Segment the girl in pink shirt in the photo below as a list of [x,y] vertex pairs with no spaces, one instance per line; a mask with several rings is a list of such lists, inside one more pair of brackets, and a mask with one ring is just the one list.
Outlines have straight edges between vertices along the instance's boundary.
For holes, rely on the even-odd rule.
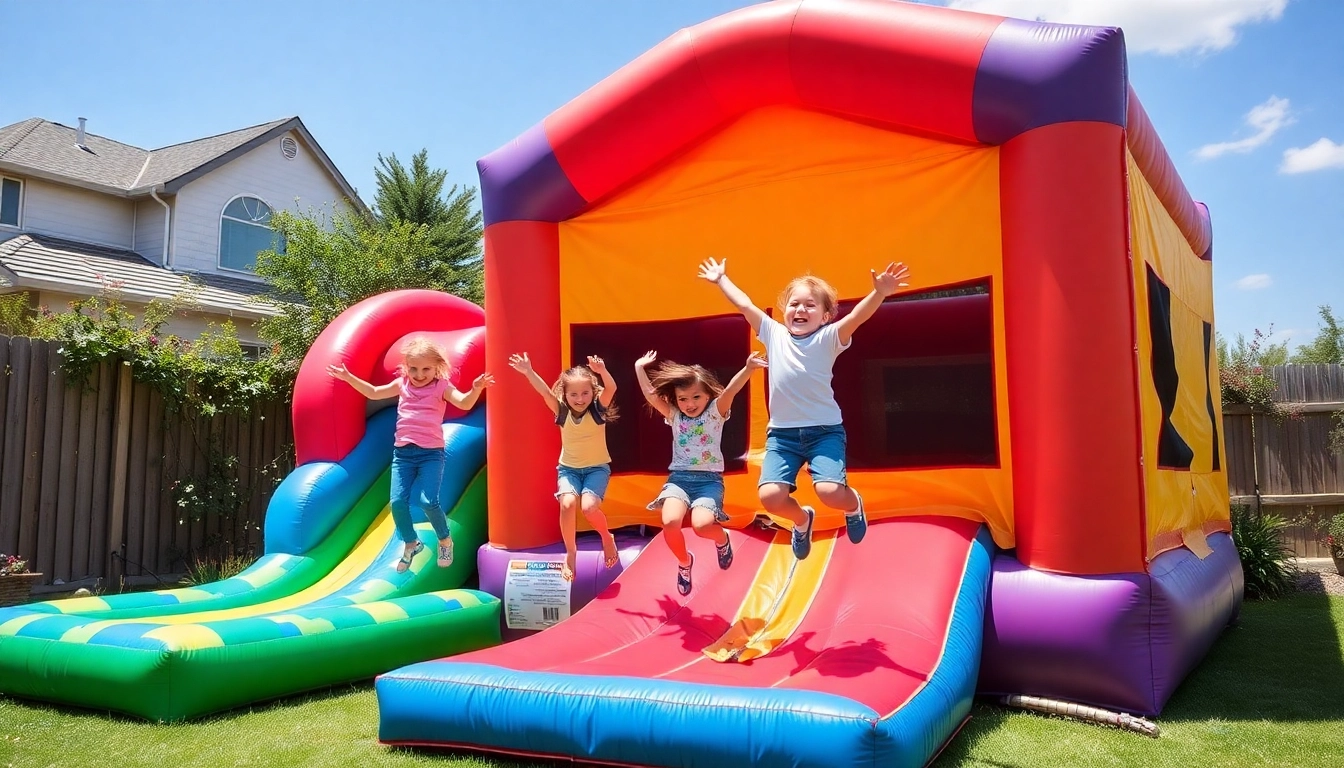
[[453,545],[445,513],[438,501],[445,461],[442,425],[447,402],[462,410],[471,410],[485,389],[495,382],[489,372],[478,376],[467,393],[459,392],[449,381],[450,368],[442,350],[427,338],[414,338],[402,346],[403,363],[399,366],[399,376],[387,384],[375,386],[350,373],[343,364],[330,365],[327,370],[330,375],[346,382],[368,399],[399,397],[391,472],[391,510],[398,533],[404,544],[403,554],[395,566],[398,573],[406,572],[415,556],[425,548],[415,532],[410,509],[412,502],[421,509],[438,537],[438,567],[448,567],[453,561]]

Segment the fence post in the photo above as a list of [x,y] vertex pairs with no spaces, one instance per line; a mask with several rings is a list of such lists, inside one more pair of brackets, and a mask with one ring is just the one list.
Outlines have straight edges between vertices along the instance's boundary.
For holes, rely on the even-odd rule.
[[124,535],[129,444],[131,428],[130,418],[132,387],[132,372],[130,364],[122,363],[119,372],[117,390],[118,399],[114,429],[114,454],[111,508],[108,535],[108,544],[110,555],[108,566],[108,588],[121,591],[122,580],[125,574],[125,546]]

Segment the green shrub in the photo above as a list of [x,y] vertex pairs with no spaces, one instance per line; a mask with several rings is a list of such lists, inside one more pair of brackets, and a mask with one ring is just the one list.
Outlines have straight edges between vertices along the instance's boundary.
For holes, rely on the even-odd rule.
[[1326,543],[1333,558],[1344,557],[1344,513],[1335,514],[1330,520],[1326,532]]
[[196,558],[191,561],[183,578],[183,583],[195,586],[224,580],[237,575],[250,566],[256,559],[247,554],[229,554],[219,558]]
[[1286,523],[1279,516],[1271,514],[1258,514],[1249,507],[1242,505],[1232,505],[1231,510],[1233,536],[1244,571],[1246,596],[1253,599],[1275,599],[1292,590],[1296,570],[1290,559],[1293,553],[1280,535]]

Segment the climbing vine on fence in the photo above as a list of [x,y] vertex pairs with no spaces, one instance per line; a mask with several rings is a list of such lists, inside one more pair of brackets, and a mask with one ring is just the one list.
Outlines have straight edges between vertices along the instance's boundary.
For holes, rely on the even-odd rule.
[[[208,434],[199,432],[195,416],[248,415],[262,403],[290,396],[295,369],[273,354],[247,355],[232,323],[212,324],[198,338],[188,339],[162,331],[173,315],[194,303],[190,291],[166,301],[152,301],[136,317],[112,288],[98,296],[71,302],[65,312],[40,306],[25,328],[33,336],[57,342],[61,369],[69,381],[88,385],[101,363],[112,361],[129,366],[133,380],[149,385],[162,396],[166,414],[183,416],[198,450],[207,458],[203,471],[176,480],[171,488],[179,519],[201,520],[218,517],[226,531],[242,511],[254,486],[277,484],[292,452],[287,451],[251,469],[251,477],[238,466],[237,458],[225,455]],[[246,542],[207,541],[210,556],[228,557],[238,554]],[[192,553],[180,553],[190,561]]]

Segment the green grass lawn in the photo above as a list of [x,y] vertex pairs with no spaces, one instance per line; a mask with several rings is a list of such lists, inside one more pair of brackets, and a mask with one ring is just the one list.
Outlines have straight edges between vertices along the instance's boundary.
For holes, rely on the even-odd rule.
[[[1069,768],[1076,766],[1277,766],[1339,768],[1344,758],[1344,597],[1298,595],[1275,602],[1246,604],[1240,623],[1227,631],[1201,667],[1182,685],[1159,720],[1163,735],[1156,739],[1061,719],[977,704],[972,719],[937,761],[934,767]],[[0,767],[217,768],[221,766],[435,766],[439,768],[513,768],[530,764],[440,752],[389,749],[376,743],[377,707],[372,687],[368,684],[320,692],[180,725],[161,725],[0,697]]]

